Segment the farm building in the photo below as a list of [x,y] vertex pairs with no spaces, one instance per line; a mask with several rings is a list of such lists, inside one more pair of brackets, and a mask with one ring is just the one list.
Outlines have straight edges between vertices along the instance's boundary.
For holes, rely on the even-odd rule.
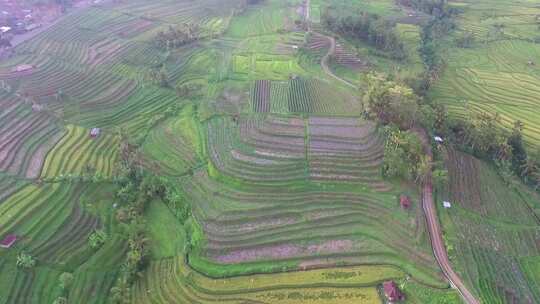
[[446,208],[451,208],[451,203],[447,201],[443,201],[443,207]]
[[12,69],[14,70],[11,71],[16,72],[20,72],[31,71],[33,68],[33,66],[28,64],[21,64],[23,65],[19,65]]
[[96,138],[94,137],[98,137],[100,133],[100,128],[92,128],[90,132],[90,136]]
[[0,242],[0,247],[3,248],[11,248],[16,241],[17,240],[17,236],[12,234],[8,235]]
[[400,291],[397,285],[394,281],[387,281],[383,283],[383,285],[384,293],[387,299],[390,303],[395,303],[395,302],[404,300],[405,298],[404,294]]
[[402,194],[401,194],[399,198],[400,204],[400,206],[404,209],[408,209],[410,208],[412,203],[410,197],[406,195]]

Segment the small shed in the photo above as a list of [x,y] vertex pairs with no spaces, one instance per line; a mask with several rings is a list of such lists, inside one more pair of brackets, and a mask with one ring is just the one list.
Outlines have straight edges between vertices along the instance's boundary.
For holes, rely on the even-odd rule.
[[451,203],[448,201],[443,201],[443,207],[446,208],[451,208]]
[[444,139],[443,141],[442,137],[438,136],[434,136],[434,140],[438,143],[443,143]]
[[0,243],[0,247],[3,248],[10,248],[13,246],[17,239],[17,236],[13,234],[9,234],[11,235],[7,235]]
[[384,293],[388,301],[391,303],[404,300],[405,298],[404,294],[402,293],[397,285],[394,281],[385,281],[383,284]]
[[11,27],[7,26],[1,26],[0,28],[0,32],[2,33],[6,33],[10,31],[11,29]]
[[22,64],[17,66],[11,71],[16,72],[20,72],[31,71],[33,68],[33,66],[29,64]]
[[100,134],[100,128],[92,128],[90,132],[90,136],[94,138],[99,136]]
[[404,209],[408,209],[411,207],[412,201],[411,203],[411,199],[408,195],[402,194],[401,194],[399,198],[400,206]]

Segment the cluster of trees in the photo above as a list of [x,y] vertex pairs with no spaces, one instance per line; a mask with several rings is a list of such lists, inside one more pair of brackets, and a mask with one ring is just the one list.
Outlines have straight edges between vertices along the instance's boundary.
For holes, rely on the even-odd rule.
[[371,73],[367,75],[367,87],[363,96],[363,103],[367,115],[376,118],[384,125],[390,124],[394,124],[399,128],[403,130],[410,129],[418,125],[431,129],[441,124],[444,117],[441,117],[440,112],[431,105],[424,102],[424,99],[415,94],[413,90],[405,84],[394,81],[381,74]]
[[36,261],[31,255],[24,252],[20,252],[17,257],[16,263],[17,267],[23,268],[27,269],[32,268],[36,265]]
[[383,164],[383,176],[388,177],[397,177],[416,182],[422,182],[431,167],[428,158],[423,149],[421,139],[412,129],[419,126],[431,128],[438,124],[440,119],[430,105],[423,103],[423,99],[416,95],[412,89],[404,84],[392,80],[381,74],[370,73],[367,77],[368,85],[363,97],[364,107],[367,115],[376,118],[378,122],[384,125],[385,144]]
[[115,284],[111,289],[111,297],[114,303],[126,303],[130,289],[136,278],[146,267],[148,260],[148,239],[146,235],[146,224],[143,216],[144,212],[148,205],[155,197],[156,190],[152,181],[152,176],[149,176],[137,161],[136,152],[132,151],[124,153],[120,166],[120,173],[117,182],[119,189],[116,194],[116,199],[118,208],[115,214],[116,223],[122,236],[127,239],[128,249],[125,260],[121,267],[120,275]]
[[356,14],[345,13],[341,10],[336,9],[332,7],[329,7],[322,12],[321,19],[323,26],[333,32],[340,34],[347,38],[361,40],[373,46],[394,59],[403,59],[407,57],[407,53],[404,44],[400,39],[395,27],[395,23],[389,21],[382,18],[377,15],[364,12],[359,12]]
[[[115,181],[119,187],[116,198],[118,208],[115,214],[116,222],[120,232],[127,240],[128,250],[118,278],[111,290],[111,297],[114,303],[124,303],[128,300],[131,286],[145,269],[148,263],[149,247],[148,248],[149,239],[146,234],[147,229],[144,217],[144,213],[149,204],[158,200],[165,202],[180,221],[185,222],[191,215],[190,205],[185,201],[182,194],[173,181],[154,175],[143,168],[138,160],[137,147],[132,144],[124,143],[122,149],[119,177]],[[98,230],[91,235],[90,243],[95,243],[95,248],[100,246],[106,241],[107,236]]]
[[59,286],[61,291],[61,295],[54,300],[53,304],[67,304],[68,302],[67,295],[68,297],[70,287],[73,283],[74,279],[73,273],[65,272],[60,275],[59,280]]
[[189,83],[178,84],[175,89],[176,93],[179,98],[186,99],[193,99],[198,98],[202,96],[202,89],[204,87],[200,84],[191,82],[187,82]]
[[497,166],[502,177],[511,185],[514,183],[514,176],[518,177],[525,183],[533,187],[537,190],[540,188],[540,151],[527,152],[523,141],[522,132],[524,126],[521,121],[515,121],[512,130],[508,131],[502,127],[501,116],[497,113],[493,114],[484,112],[478,113],[469,112],[467,119],[448,119],[439,132],[445,135],[462,150],[466,151],[480,158],[493,161]]
[[193,42],[201,38],[201,31],[200,27],[196,24],[191,24],[185,23],[176,27],[171,26],[165,31],[160,31],[157,35],[153,40],[154,45],[159,48],[165,50],[169,50],[181,47],[188,44]]
[[[371,73],[367,77],[368,85],[363,97],[364,107],[367,115],[377,119],[381,124],[385,125],[386,142],[383,171],[386,176],[393,177],[401,177],[411,180],[420,181],[426,172],[427,162],[421,151],[418,137],[410,130],[416,127],[420,127],[444,137],[447,142],[451,142],[461,150],[468,152],[480,158],[494,162],[499,168],[499,173],[508,183],[512,183],[516,175],[526,183],[538,189],[540,188],[540,151],[533,153],[528,153],[524,145],[522,135],[523,123],[516,121],[513,128],[510,132],[501,127],[502,123],[500,115],[481,112],[468,111],[468,119],[451,119],[443,106],[430,103],[425,99],[417,95],[406,85],[393,80],[383,75]],[[438,177],[444,178],[444,172],[439,172]]]
[[170,86],[169,79],[166,69],[162,66],[154,68],[153,68],[148,71],[147,77],[151,82],[164,88],[166,88]]
[[391,177],[405,178],[403,179],[414,181],[418,183],[422,181],[430,169],[429,159],[423,150],[422,142],[417,134],[409,130],[401,130],[393,124],[388,124],[384,129],[386,139],[384,152],[383,167],[383,176],[393,178]]
[[89,237],[89,244],[91,248],[95,249],[99,248],[107,241],[108,237],[107,233],[103,230],[99,229],[100,230],[95,230]]

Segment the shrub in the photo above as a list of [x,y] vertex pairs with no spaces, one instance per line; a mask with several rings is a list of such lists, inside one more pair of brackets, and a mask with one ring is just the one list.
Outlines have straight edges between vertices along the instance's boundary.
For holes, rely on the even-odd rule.
[[26,253],[22,252],[17,256],[17,258],[16,265],[19,267],[28,269],[34,267],[36,264],[36,260],[30,255]]
[[89,237],[89,243],[91,248],[98,248],[102,246],[106,241],[108,237],[105,231],[101,230],[95,230]]

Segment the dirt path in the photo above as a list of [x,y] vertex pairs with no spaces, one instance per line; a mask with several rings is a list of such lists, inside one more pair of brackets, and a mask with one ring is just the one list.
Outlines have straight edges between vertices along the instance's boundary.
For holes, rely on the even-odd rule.
[[346,80],[341,78],[333,73],[328,65],[328,62],[331,56],[335,53],[336,43],[334,38],[332,37],[321,34],[322,35],[326,37],[329,41],[330,42],[330,46],[328,51],[326,55],[321,59],[321,66],[326,74],[339,81],[352,88],[356,89],[358,87]]
[[[466,303],[471,304],[481,304],[467,288],[456,272],[452,269],[443,240],[441,228],[437,217],[437,213],[433,195],[433,189],[431,172],[431,168],[427,171],[429,172],[422,186],[422,206],[426,217],[429,233],[434,255],[439,265],[445,276],[453,287],[457,289]],[[414,129],[413,131],[420,136],[425,152],[428,155],[430,163],[434,160],[429,137],[426,131],[422,129]]]

